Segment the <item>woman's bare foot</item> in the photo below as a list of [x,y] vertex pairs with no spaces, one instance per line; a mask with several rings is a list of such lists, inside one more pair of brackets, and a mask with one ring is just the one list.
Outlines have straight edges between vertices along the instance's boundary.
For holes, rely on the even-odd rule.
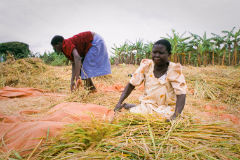
[[133,104],[124,103],[123,105],[122,103],[122,108],[129,109],[136,106],[137,105]]

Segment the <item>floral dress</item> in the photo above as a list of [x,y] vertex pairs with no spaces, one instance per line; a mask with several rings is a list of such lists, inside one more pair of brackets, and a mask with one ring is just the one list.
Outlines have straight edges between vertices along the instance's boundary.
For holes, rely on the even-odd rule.
[[134,107],[130,108],[130,112],[135,113],[152,113],[156,112],[164,118],[168,118],[174,113],[174,109],[176,104],[176,95],[186,94],[187,87],[186,84],[185,79],[182,73],[182,69],[181,64],[177,64],[172,62],[169,62],[168,70],[164,75],[159,78],[155,78],[153,71],[154,69],[154,64],[152,60],[148,59],[143,59],[138,69],[134,73],[131,79],[130,78],[130,83],[134,86],[140,86],[143,82],[145,87],[144,90],[144,95],[139,98],[141,104]]

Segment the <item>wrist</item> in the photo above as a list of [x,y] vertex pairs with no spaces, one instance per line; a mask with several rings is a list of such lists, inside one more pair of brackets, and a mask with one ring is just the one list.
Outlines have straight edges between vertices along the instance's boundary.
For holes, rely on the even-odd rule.
[[173,116],[175,117],[177,117],[181,114],[179,113],[174,113]]
[[122,101],[119,101],[117,105],[121,105],[122,103]]

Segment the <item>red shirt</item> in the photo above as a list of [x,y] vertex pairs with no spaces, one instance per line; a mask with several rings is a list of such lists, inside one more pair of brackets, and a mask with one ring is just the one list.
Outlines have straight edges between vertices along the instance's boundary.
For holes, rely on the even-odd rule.
[[73,36],[73,37],[66,39],[64,39],[62,47],[63,52],[65,55],[69,60],[73,60],[72,52],[74,48],[76,48],[80,56],[82,57],[86,55],[89,49],[92,45],[91,43],[93,40],[93,36],[91,32],[89,31],[85,32],[83,32]]

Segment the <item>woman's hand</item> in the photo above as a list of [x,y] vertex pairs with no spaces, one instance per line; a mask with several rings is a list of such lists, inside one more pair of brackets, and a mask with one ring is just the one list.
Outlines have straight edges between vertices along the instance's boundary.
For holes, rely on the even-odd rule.
[[71,92],[76,89],[76,85],[74,81],[71,80],[71,85],[70,86]]
[[83,85],[81,79],[77,79],[76,82],[76,88],[82,87]]
[[122,106],[121,103],[119,103],[115,106],[114,111],[115,112],[116,112],[120,110],[121,110]]
[[177,118],[176,114],[173,114],[170,118],[171,121],[176,119]]
[[169,122],[176,119],[177,117],[175,113],[169,118],[165,120],[167,121],[165,122]]
[[123,91],[118,103],[115,107],[114,110],[115,112],[120,110],[123,106],[122,105],[123,101],[127,98],[135,87],[136,86],[134,86],[130,83],[128,83],[124,90],[125,91]]
[[81,79],[77,79],[76,82],[75,82],[71,80],[71,84],[70,87],[71,91],[76,90],[74,89],[78,89],[78,88],[83,86]]

